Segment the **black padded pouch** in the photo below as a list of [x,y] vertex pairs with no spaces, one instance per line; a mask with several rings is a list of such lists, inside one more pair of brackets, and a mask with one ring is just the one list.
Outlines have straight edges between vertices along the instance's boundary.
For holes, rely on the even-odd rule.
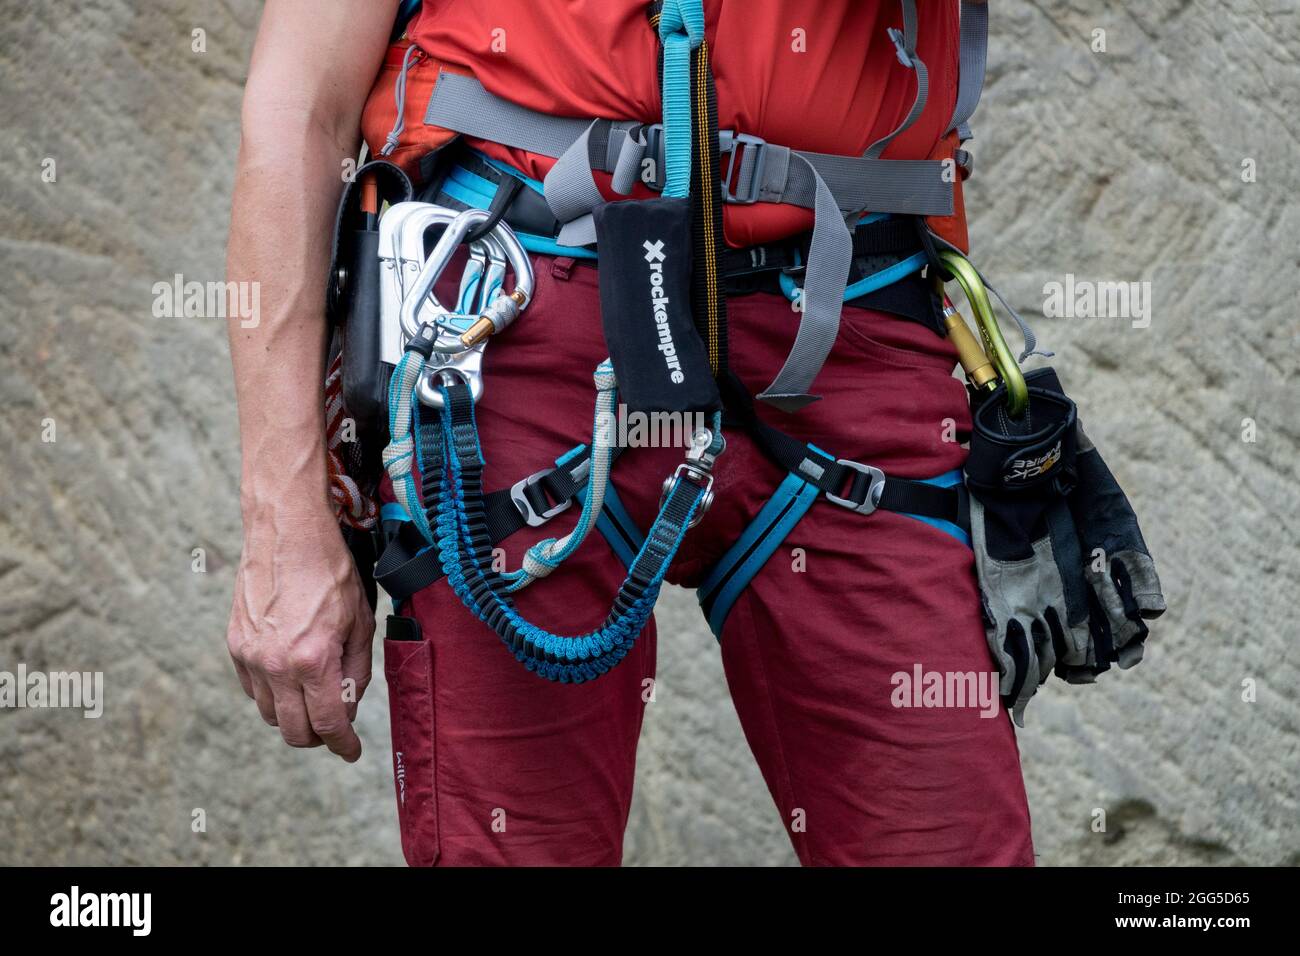
[[618,383],[620,401],[632,412],[710,412],[721,408],[720,394],[707,359],[705,347],[692,320],[690,289],[691,271],[691,224],[689,200],[657,198],[606,203],[593,210],[599,256],[598,277],[603,329]]
[[336,217],[327,301],[328,318],[342,328],[342,368],[344,405],[356,423],[358,436],[367,448],[382,447],[387,439],[385,402],[388,372],[380,362],[380,306],[377,226],[369,229],[361,205],[361,183],[367,174],[375,178],[380,208],[384,202],[391,204],[411,200],[415,191],[409,179],[399,167],[382,159],[362,165],[343,192]]

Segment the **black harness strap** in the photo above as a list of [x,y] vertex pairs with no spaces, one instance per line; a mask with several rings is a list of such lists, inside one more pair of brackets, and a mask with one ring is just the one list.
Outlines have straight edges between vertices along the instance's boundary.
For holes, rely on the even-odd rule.
[[[729,417],[735,425],[745,429],[764,453],[785,470],[797,474],[825,493],[860,506],[867,506],[873,483],[870,475],[859,469],[843,464],[808,443],[787,434],[758,418],[752,396],[734,373],[729,373],[722,386]],[[873,506],[888,511],[921,515],[950,522],[965,530],[969,530],[969,515],[965,489],[959,486],[941,487],[924,482],[890,476],[885,482]]]

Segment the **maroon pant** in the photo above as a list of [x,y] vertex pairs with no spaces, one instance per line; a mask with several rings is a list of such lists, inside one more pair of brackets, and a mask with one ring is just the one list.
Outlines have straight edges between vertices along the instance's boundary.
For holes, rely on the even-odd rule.
[[[800,861],[812,865],[1032,865],[1029,817],[1012,726],[999,704],[992,718],[977,706],[900,706],[899,673],[989,674],[993,667],[983,634],[971,551],[954,537],[910,517],[880,511],[864,517],[818,500],[737,600],[726,622],[720,649],[734,706]],[[469,615],[443,580],[411,599],[424,641],[385,641],[404,853],[416,865],[618,864],[632,794],[637,740],[655,669],[654,624],[619,665],[598,680],[577,686],[553,684],[524,671],[487,627]],[[846,307],[837,344],[814,388],[824,399],[793,416],[763,411],[771,423],[840,457],[872,463],[899,477],[928,478],[961,466],[966,452],[952,437],[970,423],[951,345],[923,327],[880,313]],[[605,355],[594,266],[538,256],[535,304],[486,350],[484,395],[477,408],[489,489],[504,488],[590,437],[594,397],[591,374]],[[743,433],[731,432],[715,472],[716,501],[700,525],[690,531],[669,575],[671,582],[696,587],[785,477]],[[517,596],[522,615],[557,633],[577,634],[601,625],[626,570],[596,531],[563,567]],[[755,391],[774,378],[793,338],[799,316],[777,295],[753,295],[729,300],[732,368]],[[625,453],[612,473],[617,493],[643,531],[656,515],[662,481],[684,459],[681,448],[636,448]],[[578,508],[540,528],[523,530],[503,543],[512,570],[534,541],[568,532]]]

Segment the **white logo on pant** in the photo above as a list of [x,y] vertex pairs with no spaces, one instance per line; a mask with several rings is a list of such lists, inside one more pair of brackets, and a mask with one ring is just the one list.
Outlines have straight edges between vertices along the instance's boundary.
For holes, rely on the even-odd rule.
[[663,290],[663,269],[666,258],[663,239],[653,242],[647,240],[642,243],[645,250],[645,259],[650,265],[651,303],[659,338],[658,350],[663,354],[669,371],[669,378],[675,384],[681,384],[684,380],[684,374],[678,359],[668,320],[667,308],[671,301]]

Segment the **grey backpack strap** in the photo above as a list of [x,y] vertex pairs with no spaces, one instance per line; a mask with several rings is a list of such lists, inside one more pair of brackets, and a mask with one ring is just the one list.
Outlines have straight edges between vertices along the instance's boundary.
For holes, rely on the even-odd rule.
[[520,106],[488,92],[476,78],[440,70],[423,122],[474,137],[553,157],[560,157],[591,125],[591,119],[555,117]]
[[917,92],[908,115],[896,129],[870,146],[864,154],[868,159],[878,159],[889,143],[913,125],[923,112],[928,96],[928,70],[917,54],[916,47],[918,29],[916,0],[901,0],[904,27],[902,32],[890,29],[889,34],[895,45],[899,61],[905,66],[914,70],[917,80]]
[[804,285],[800,303],[802,314],[794,344],[781,370],[771,384],[756,397],[784,411],[793,412],[818,399],[810,391],[814,379],[820,371],[836,340],[852,255],[852,237],[831,190],[813,168],[816,185],[814,228],[805,270]]
[[959,138],[963,142],[972,136],[968,121],[976,108],[982,93],[986,73],[988,30],[988,3],[962,0],[960,18],[960,76],[958,97],[948,131],[957,130]]

